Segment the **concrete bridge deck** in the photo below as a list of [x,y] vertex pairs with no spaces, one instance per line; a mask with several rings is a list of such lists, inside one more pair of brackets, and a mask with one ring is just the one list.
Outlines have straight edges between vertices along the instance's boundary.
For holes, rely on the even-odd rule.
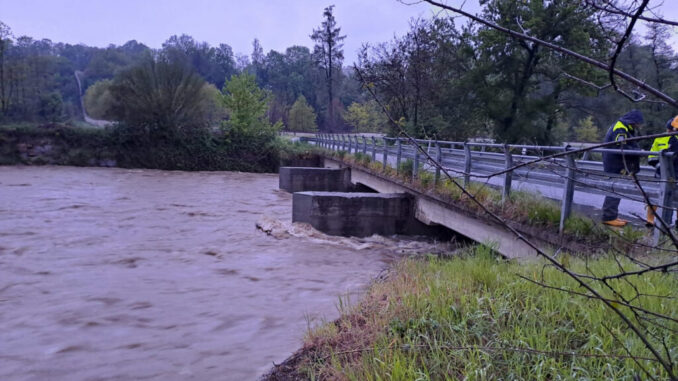
[[[355,167],[350,167],[348,178],[352,184],[367,187],[381,193],[391,194],[398,193],[406,193],[412,195],[415,218],[426,225],[440,225],[477,242],[493,246],[498,253],[510,259],[521,258],[536,258],[536,251],[526,244],[505,228],[498,224],[472,215],[468,212],[454,206],[433,195],[422,193],[415,189],[387,178],[366,171]],[[345,163],[325,157],[325,167],[338,169],[347,167]],[[529,238],[542,249],[548,252],[553,250],[549,243],[534,237]]]

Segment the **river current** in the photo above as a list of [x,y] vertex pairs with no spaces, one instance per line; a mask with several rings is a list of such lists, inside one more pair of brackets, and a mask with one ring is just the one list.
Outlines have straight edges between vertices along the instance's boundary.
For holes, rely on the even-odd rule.
[[356,302],[365,286],[396,258],[412,253],[437,249],[430,244],[373,237],[361,240],[325,236],[307,226],[291,223],[291,195],[278,189],[278,175],[225,172],[193,172],[61,167],[0,167],[0,380],[253,380],[298,348],[308,327],[337,317],[340,297]]

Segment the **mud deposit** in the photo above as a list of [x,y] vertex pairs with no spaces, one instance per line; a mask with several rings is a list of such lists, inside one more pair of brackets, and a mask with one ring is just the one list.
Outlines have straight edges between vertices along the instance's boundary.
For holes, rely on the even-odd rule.
[[219,172],[176,172],[96,168],[49,167],[0,167],[0,380],[253,380],[298,348],[308,325],[336,318],[339,296],[358,301],[360,290],[398,255],[433,249],[425,244],[377,238],[358,240],[327,237],[307,227],[291,224],[291,195],[277,189],[278,175]]

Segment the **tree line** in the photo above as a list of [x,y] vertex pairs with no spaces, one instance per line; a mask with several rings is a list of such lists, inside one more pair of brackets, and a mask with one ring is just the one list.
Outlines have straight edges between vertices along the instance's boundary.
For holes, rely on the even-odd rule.
[[[529,41],[523,41],[474,22],[458,25],[449,16],[412,20],[407,34],[379,44],[364,45],[354,66],[343,65],[343,35],[332,6],[325,8],[320,25],[308,34],[315,47],[291,46],[283,52],[272,50],[266,53],[258,40],[254,40],[251,55],[235,54],[229,45],[210,46],[187,35],[172,36],[157,51],[135,41],[103,48],[38,41],[25,36],[14,38],[6,25],[0,24],[0,121],[58,121],[80,116],[79,94],[72,72],[82,71],[86,110],[95,118],[120,120],[113,91],[131,67],[141,67],[157,60],[186,68],[202,79],[201,123],[217,128],[231,117],[222,100],[229,80],[242,75],[252,75],[258,88],[267,93],[265,114],[270,124],[296,131],[355,132],[379,131],[394,134],[402,127],[417,137],[457,140],[482,137],[508,142],[532,144],[555,144],[565,141],[597,141],[609,124],[630,108],[639,108],[646,116],[648,132],[660,131],[675,109],[655,101],[635,103],[595,83],[604,83],[606,73]],[[582,1],[566,0],[556,2],[491,0],[481,2],[482,17],[508,29],[529,31],[530,35],[600,60],[611,56],[614,38],[623,32],[614,19],[601,19],[595,8]],[[674,97],[678,96],[676,54],[666,43],[672,32],[667,25],[652,24],[644,35],[634,35],[617,59],[617,67]]]

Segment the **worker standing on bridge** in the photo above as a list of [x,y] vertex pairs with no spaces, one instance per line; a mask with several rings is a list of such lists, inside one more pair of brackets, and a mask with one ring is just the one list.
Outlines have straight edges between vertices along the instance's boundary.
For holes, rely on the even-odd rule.
[[[655,138],[652,145],[651,151],[656,152],[667,151],[677,153],[674,157],[674,178],[678,177],[678,137],[674,135],[670,136]],[[655,213],[657,209],[656,205],[646,206],[647,212],[646,222],[648,226],[654,226]],[[659,177],[660,173],[660,164],[659,155],[650,155],[648,158],[648,163],[657,169],[655,177]],[[671,132],[678,131],[678,116],[676,116],[667,121],[666,127],[667,132]],[[666,223],[670,225],[673,221],[666,221]]]
[[[604,147],[610,149],[617,149],[621,148],[629,150],[639,150],[640,148],[635,141],[627,142],[626,140],[636,136],[640,127],[645,122],[641,112],[637,110],[632,110],[624,115],[613,125],[608,130],[605,137],[604,142],[618,142],[620,143],[612,146]],[[620,175],[626,175],[638,172],[640,167],[639,162],[639,157],[635,156],[604,152],[603,155],[603,163],[604,171],[611,174]],[[603,213],[602,220],[604,224],[616,227],[622,227],[626,225],[628,221],[618,218],[618,209],[621,199],[617,197],[609,196],[605,196],[603,207]]]

